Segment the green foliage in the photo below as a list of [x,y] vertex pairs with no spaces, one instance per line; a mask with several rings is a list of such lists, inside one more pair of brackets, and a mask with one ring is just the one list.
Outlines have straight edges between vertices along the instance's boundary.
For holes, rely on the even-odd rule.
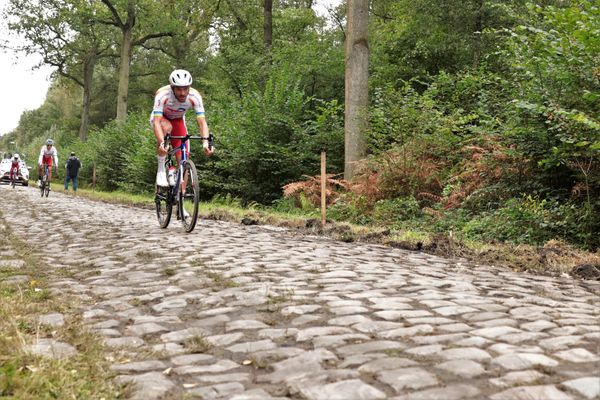
[[582,221],[582,213],[577,204],[571,202],[567,203],[560,202],[555,199],[542,199],[528,195],[519,199],[515,198],[506,202],[503,207],[491,212],[482,214],[469,220],[462,228],[462,232],[467,238],[489,241],[504,241],[518,244],[523,243],[527,244],[540,245],[549,240],[558,238],[572,242],[587,243],[592,246],[598,246],[598,238],[580,229]]
[[353,223],[366,225],[372,223],[372,218],[369,214],[369,205],[364,196],[359,196],[339,201],[328,209],[328,218],[337,221],[348,221]]
[[414,83],[425,82],[442,71],[456,73],[484,62],[498,62],[492,56],[497,44],[495,29],[512,27],[522,19],[525,0],[489,0],[485,1],[473,0],[379,0],[373,2],[374,16],[371,22],[370,35],[372,46],[375,87],[416,79]]
[[407,197],[405,198],[384,199],[376,202],[372,213],[373,217],[373,220],[380,224],[387,225],[396,226],[409,221],[415,222],[421,219],[425,216],[418,201],[413,197]]
[[155,140],[146,117],[131,115],[127,122],[123,124],[112,122],[108,124],[102,129],[93,129],[85,143],[77,142],[69,149],[75,152],[83,164],[80,173],[81,180],[88,183],[92,181],[93,168],[96,167],[96,183],[100,189],[107,190],[125,189],[135,193],[144,192],[149,192],[153,191],[156,169]]
[[342,163],[340,139],[343,135],[341,119],[341,109],[337,102],[326,103],[318,102],[319,106],[316,111],[311,111],[309,107],[310,100],[302,90],[299,83],[287,69],[282,69],[270,77],[262,91],[253,91],[238,102],[214,105],[215,110],[211,125],[217,134],[219,150],[217,158],[209,163],[207,169],[208,174],[217,172],[221,177],[226,176],[226,180],[218,180],[207,177],[208,190],[228,192],[247,201],[269,202],[281,197],[281,187],[285,184],[300,178],[302,174],[315,174],[319,167],[318,160],[322,149],[330,150],[331,169],[340,168]]
[[565,8],[530,6],[531,19],[538,23],[521,26],[512,30],[505,56],[513,59],[511,77],[517,89],[514,101],[516,124],[525,125],[523,129],[514,129],[513,134],[518,135],[517,142],[524,152],[532,156],[535,162],[552,173],[559,167],[568,170],[573,176],[599,187],[600,183],[600,166],[596,162],[586,171],[583,167],[587,160],[600,160],[600,101],[600,74],[598,70],[598,54],[600,50],[600,2],[596,1],[577,1],[571,6]]

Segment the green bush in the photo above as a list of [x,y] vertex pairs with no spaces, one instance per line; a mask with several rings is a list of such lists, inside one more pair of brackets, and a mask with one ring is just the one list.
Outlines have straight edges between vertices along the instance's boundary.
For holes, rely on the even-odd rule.
[[368,210],[369,208],[367,200],[362,196],[357,196],[348,202],[348,198],[340,200],[328,208],[328,213],[327,211],[328,218],[338,221],[346,221],[361,225],[366,225],[372,223],[372,218],[369,214]]
[[379,200],[375,203],[372,215],[373,220],[379,223],[394,225],[408,221],[421,219],[424,215],[418,202],[414,197],[407,197],[405,198],[400,198]]
[[[587,236],[581,226],[582,210],[574,203],[561,203],[554,199],[542,199],[528,195],[521,198],[514,198],[507,201],[504,206],[495,211],[483,213],[469,220],[462,228],[462,233],[469,238],[488,241],[498,241],[539,245],[551,239],[562,239],[572,242],[581,242],[587,240]],[[579,237],[575,237],[579,231]]]

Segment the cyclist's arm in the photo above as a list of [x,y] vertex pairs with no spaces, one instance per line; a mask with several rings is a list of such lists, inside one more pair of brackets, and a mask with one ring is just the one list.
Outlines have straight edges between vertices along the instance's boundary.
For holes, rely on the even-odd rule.
[[205,154],[209,156],[213,154],[214,149],[210,140],[209,139],[210,135],[208,126],[204,115],[197,116],[197,121],[200,131],[200,136],[207,140],[202,140],[203,144],[203,149]]
[[56,167],[57,170],[58,168],[58,153],[55,147],[54,149],[53,156],[54,160],[54,164]]
[[152,121],[154,134],[157,141],[157,145],[160,145],[163,141],[164,143],[164,133],[160,121],[162,117],[158,115],[154,115]]
[[[205,116],[205,112],[203,104],[202,97],[198,91],[194,89],[190,89],[190,99],[193,105],[193,108],[196,116],[196,120],[198,124],[200,131],[200,136],[204,138],[209,138],[209,131]],[[204,140],[204,147],[207,148],[208,144],[208,140]]]
[[209,136],[209,131],[205,116],[204,118],[204,115],[200,115],[198,116],[197,117],[197,121],[199,128],[200,132],[200,136],[204,138],[208,138]]
[[40,152],[38,160],[38,165],[42,165],[42,161],[44,153],[44,147],[42,147],[40,151]]

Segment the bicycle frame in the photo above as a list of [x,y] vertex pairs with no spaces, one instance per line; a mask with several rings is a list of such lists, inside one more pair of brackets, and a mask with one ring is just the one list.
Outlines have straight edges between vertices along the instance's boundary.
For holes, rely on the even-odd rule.
[[181,157],[178,163],[175,185],[172,188],[172,194],[174,197],[179,195],[181,188],[181,183],[185,177],[182,177],[184,169],[185,164],[188,160],[187,149],[187,140],[192,137],[189,135],[178,137],[170,137],[167,134],[167,139],[181,139],[182,141],[181,145],[175,148],[173,148],[168,152],[167,163],[166,168],[172,161],[172,157],[179,151],[181,151]]
[[[207,139],[197,136],[191,136],[188,134],[181,136],[172,136],[168,133],[162,146],[166,145],[167,152],[164,163],[165,172],[173,171],[174,176],[167,177],[170,185],[166,187],[157,185],[155,201],[156,205],[156,212],[161,228],[167,228],[171,219],[173,206],[176,206],[176,210],[177,219],[182,221],[185,231],[188,233],[192,232],[196,224],[198,216],[199,194],[199,186],[197,169],[193,161],[188,158],[188,140],[195,139],[208,140],[209,148],[212,148],[213,138],[211,134]],[[173,157],[177,152],[181,152],[178,162],[177,172],[174,171],[173,161]],[[173,147],[171,143],[171,139],[181,139],[181,144]]]
[[[167,157],[165,161],[165,168],[167,173],[169,166],[172,162],[173,156],[179,151],[181,151],[181,157],[178,163],[175,185],[169,188],[169,195],[167,199],[170,202],[174,203],[174,199],[178,199],[182,190],[182,184],[185,180],[184,171],[185,165],[188,160],[187,145],[188,140],[193,139],[204,139],[199,136],[192,136],[188,134],[184,136],[172,136],[168,134],[165,138],[165,142],[169,141],[167,148],[171,147],[168,151]],[[170,139],[181,139],[182,143],[178,146],[173,148],[170,144]],[[183,207],[178,207],[178,214],[180,218],[183,218]]]

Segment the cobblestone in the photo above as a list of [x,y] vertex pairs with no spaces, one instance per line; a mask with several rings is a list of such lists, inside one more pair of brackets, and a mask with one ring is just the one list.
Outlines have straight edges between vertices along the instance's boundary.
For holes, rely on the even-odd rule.
[[[300,236],[290,230],[201,220],[193,234],[184,234],[176,220],[165,230],[159,228],[152,210],[99,203],[55,192],[43,199],[34,189],[20,188],[6,192],[2,186],[1,222],[24,234],[24,240],[46,250],[43,256],[50,273],[57,272],[47,284],[54,295],[68,294],[77,297],[82,306],[76,311],[39,316],[39,324],[56,327],[81,320],[104,340],[106,355],[127,353],[128,363],[114,363],[115,383],[133,383],[131,399],[184,398],[254,400],[309,399],[466,399],[471,398],[510,399],[592,399],[600,397],[600,380],[594,372],[600,370],[600,283],[522,274],[490,266],[472,265],[465,262],[375,245],[336,242],[318,236]],[[28,348],[44,356],[70,357],[77,353],[72,344],[42,337]],[[15,249],[0,248],[0,269],[24,265]],[[27,275],[18,275],[6,280],[14,285],[27,284]],[[53,225],[53,236],[37,228],[47,223]],[[18,212],[25,206],[31,213]]]

